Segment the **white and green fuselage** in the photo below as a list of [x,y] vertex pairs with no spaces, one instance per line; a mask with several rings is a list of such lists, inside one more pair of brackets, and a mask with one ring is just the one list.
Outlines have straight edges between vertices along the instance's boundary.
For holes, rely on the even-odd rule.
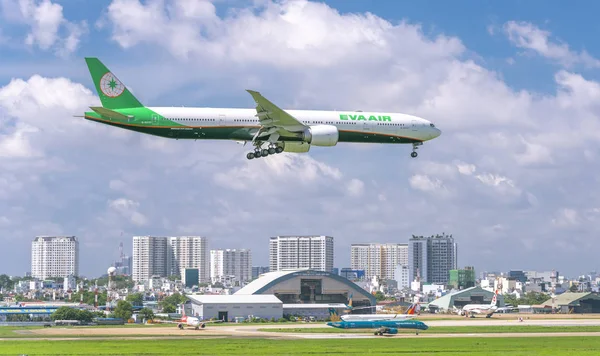
[[252,141],[260,137],[263,141],[282,146],[286,152],[307,152],[310,146],[334,146],[339,142],[420,144],[425,141],[436,138],[441,132],[430,122],[418,117],[399,113],[303,110],[290,110],[280,109],[255,92],[251,92],[258,100],[256,109],[167,107],[144,107],[100,61],[94,58],[86,58],[87,62],[102,103],[103,107],[91,107],[92,111],[85,112],[85,118],[94,121],[144,133],[174,139],[197,139]]

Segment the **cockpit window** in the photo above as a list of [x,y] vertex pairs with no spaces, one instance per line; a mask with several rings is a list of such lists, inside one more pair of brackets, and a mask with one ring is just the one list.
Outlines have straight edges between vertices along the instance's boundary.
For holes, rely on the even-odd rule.
[[431,128],[432,127],[435,127],[433,123],[430,123]]

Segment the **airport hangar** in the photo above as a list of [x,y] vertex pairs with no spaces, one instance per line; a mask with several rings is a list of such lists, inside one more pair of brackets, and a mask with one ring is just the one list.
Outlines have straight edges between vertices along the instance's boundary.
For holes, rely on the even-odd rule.
[[[305,317],[314,317],[319,320],[324,320],[330,316],[329,309],[333,309],[339,314],[345,313],[351,295],[352,297],[352,307],[376,306],[376,297],[348,279],[329,272],[307,269],[298,269],[265,273],[238,291],[233,295],[273,295],[283,302],[283,314],[292,316]],[[364,308],[353,311],[357,313],[373,313],[375,308]]]
[[[468,304],[490,304],[494,295],[494,293],[480,287],[475,286],[447,294],[429,303],[429,308],[431,312],[440,311],[451,311],[455,308],[459,309]],[[497,298],[499,308],[504,306],[504,298],[500,293]]]
[[[283,271],[269,272],[261,275],[232,295],[187,295],[191,302],[191,308],[192,314],[206,320],[211,318],[232,321],[239,317],[247,318],[251,316],[267,319],[273,318],[278,319],[286,315],[302,317],[314,317],[319,320],[324,320],[330,316],[329,309],[333,309],[339,314],[345,313],[351,295],[353,307],[370,306],[376,306],[375,297],[350,280],[329,272],[306,269],[296,269]],[[372,313],[374,308],[366,308],[353,311],[357,313]]]

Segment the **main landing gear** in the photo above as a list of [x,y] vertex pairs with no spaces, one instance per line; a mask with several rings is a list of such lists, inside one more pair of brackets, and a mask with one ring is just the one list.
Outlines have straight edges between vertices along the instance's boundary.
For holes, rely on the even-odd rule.
[[256,158],[265,157],[269,155],[278,154],[282,153],[284,149],[280,146],[276,144],[269,144],[268,148],[264,149],[261,149],[261,145],[260,143],[255,145],[256,147],[254,151],[255,152],[249,152],[246,156],[248,160],[250,160]]
[[417,147],[423,144],[422,142],[417,142],[412,144],[413,146],[413,150],[411,154],[412,159],[413,158],[416,158],[418,155],[419,154],[415,151],[419,148]]

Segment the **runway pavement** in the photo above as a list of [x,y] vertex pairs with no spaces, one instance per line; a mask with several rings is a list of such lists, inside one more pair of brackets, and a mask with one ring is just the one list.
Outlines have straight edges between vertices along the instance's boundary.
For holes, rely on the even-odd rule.
[[[0,340],[74,340],[91,339],[95,340],[108,339],[146,339],[150,337],[154,339],[206,338],[241,337],[276,339],[299,339],[382,338],[371,333],[323,333],[273,332],[258,330],[273,328],[278,329],[319,328],[328,327],[323,323],[291,323],[278,325],[249,324],[235,324],[215,326],[208,325],[205,329],[195,330],[191,328],[180,330],[175,326],[162,326],[105,328],[83,327],[54,327],[50,328],[21,330],[17,331],[24,338],[4,338]],[[600,325],[600,319],[537,319],[520,322],[516,319],[464,319],[454,320],[439,320],[425,321],[432,328],[439,326],[522,326],[526,325],[547,326],[581,326]],[[554,337],[575,336],[600,336],[600,332],[576,332],[502,333],[453,333],[443,334],[422,332],[418,335],[414,333],[402,333],[384,337],[405,338],[438,338],[461,337],[479,337],[483,338],[498,337],[542,337],[550,335]]]

